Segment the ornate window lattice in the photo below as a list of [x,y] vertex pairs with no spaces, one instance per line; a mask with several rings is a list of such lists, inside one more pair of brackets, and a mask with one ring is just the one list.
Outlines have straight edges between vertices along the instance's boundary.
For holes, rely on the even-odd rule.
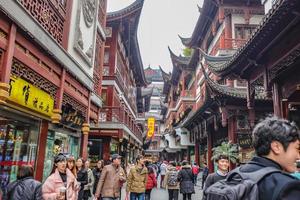
[[65,7],[66,9],[67,0],[18,0],[29,13],[41,24],[44,29],[48,31],[59,44],[62,44],[63,31],[65,18],[66,18],[66,14]]
[[63,94],[63,101],[62,103],[63,105],[70,104],[73,108],[74,109],[78,111],[81,111],[83,116],[86,116],[87,111],[87,107],[83,105],[68,95],[67,94]]
[[49,81],[42,77],[38,74],[32,70],[28,68],[19,62],[15,60],[13,61],[12,70],[12,74],[14,75],[25,79],[37,87],[41,89],[46,91],[48,93],[56,100],[55,96],[56,96],[57,91],[57,87]]

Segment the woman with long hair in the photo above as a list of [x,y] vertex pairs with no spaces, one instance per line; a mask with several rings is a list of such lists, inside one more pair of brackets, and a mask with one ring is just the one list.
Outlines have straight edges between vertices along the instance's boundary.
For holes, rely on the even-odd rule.
[[93,194],[95,194],[98,183],[102,172],[104,166],[104,162],[103,160],[99,160],[97,163],[96,167],[93,169],[93,173],[95,180],[93,188]]
[[67,167],[67,162],[66,157],[62,154],[58,154],[54,159],[54,163],[51,174],[46,180],[42,186],[43,198],[49,200],[77,200],[79,188],[79,186],[74,175],[72,173]]
[[67,168],[72,172],[75,177],[77,177],[77,173],[76,164],[75,158],[72,156],[70,156],[67,160]]
[[80,182],[80,190],[78,196],[78,200],[85,200],[84,197],[84,186],[88,184],[88,174],[86,170],[85,169],[85,165],[84,167],[85,160],[84,162],[83,158],[78,158],[76,161],[77,177],[77,181]]
[[[23,165],[25,166],[20,166],[17,175],[17,180],[9,184],[5,189],[4,195],[3,199],[10,200],[24,199],[25,200],[42,199],[42,195],[41,184],[40,182],[33,179],[33,177],[34,171],[32,166],[28,165]],[[1,195],[0,198],[1,200]]]

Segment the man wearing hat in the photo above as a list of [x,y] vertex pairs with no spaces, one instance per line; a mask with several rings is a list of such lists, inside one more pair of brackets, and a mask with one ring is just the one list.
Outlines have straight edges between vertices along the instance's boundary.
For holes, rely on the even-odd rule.
[[95,195],[96,198],[102,197],[102,200],[116,200],[120,198],[120,188],[122,183],[126,182],[126,178],[125,173],[122,167],[120,166],[121,162],[121,156],[117,154],[113,154],[111,157],[112,162],[111,164],[104,167],[99,181],[97,187]]

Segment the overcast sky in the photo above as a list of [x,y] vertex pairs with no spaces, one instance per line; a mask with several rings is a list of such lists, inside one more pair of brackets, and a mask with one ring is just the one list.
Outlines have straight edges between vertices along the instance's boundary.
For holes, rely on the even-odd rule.
[[[167,72],[172,71],[172,65],[169,52],[167,47],[169,46],[177,55],[182,53],[183,46],[178,36],[178,34],[184,37],[190,37],[193,31],[199,15],[197,4],[198,5],[202,6],[203,0],[145,0],[145,1],[140,20],[138,31],[138,39],[143,63],[145,68],[149,65],[155,68],[159,65]],[[135,1],[133,0],[108,0],[108,12],[119,10],[129,5]]]

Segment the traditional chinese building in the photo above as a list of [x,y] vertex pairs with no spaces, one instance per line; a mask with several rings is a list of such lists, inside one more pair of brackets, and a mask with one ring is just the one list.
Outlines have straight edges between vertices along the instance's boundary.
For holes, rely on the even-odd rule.
[[165,95],[164,106],[167,110],[163,110],[165,119],[165,134],[162,136],[166,144],[164,153],[164,157],[172,158],[174,160],[180,161],[184,159],[192,161],[195,161],[195,157],[194,150],[195,140],[191,137],[190,132],[186,129],[180,126],[181,124],[186,118],[194,110],[195,104],[195,96],[196,90],[195,73],[195,69],[197,65],[196,60],[197,54],[193,54],[193,57],[176,56],[169,47],[171,61],[172,59],[173,69],[170,75],[162,71],[164,79],[164,87],[163,94]]
[[274,115],[291,120],[296,122],[298,126],[300,125],[299,114],[299,100],[300,72],[298,68],[300,51],[299,47],[300,45],[299,34],[300,26],[298,14],[300,10],[300,2],[295,0],[289,1],[280,0],[276,1],[264,1],[268,12],[259,27],[257,28],[248,41],[233,57],[225,62],[221,62],[213,68],[214,73],[223,77],[230,77],[235,76],[247,80],[248,95],[248,99],[247,103],[249,111],[257,109],[257,101],[253,98],[257,93],[256,86],[259,85],[261,90],[273,100],[273,111]]
[[147,126],[149,117],[150,118],[154,118],[154,133],[152,137],[147,134],[145,136],[145,140],[144,144],[145,150],[145,155],[154,161],[155,161],[159,160],[160,156],[160,152],[162,151],[161,144],[161,130],[162,132],[164,126],[163,117],[161,114],[161,110],[162,92],[164,84],[161,70],[158,68],[153,68],[149,66],[149,67],[144,70],[147,81],[150,83],[148,87],[153,88],[150,100],[150,106],[149,111],[145,113],[145,117],[146,131],[148,134],[148,128]]
[[237,49],[245,43],[260,22],[264,14],[263,8],[259,0],[247,1],[234,1],[230,0],[218,1],[210,1],[204,0],[202,8],[199,8],[200,14],[193,33],[190,38],[181,38],[182,42],[185,46],[193,49],[191,57],[187,63],[189,67],[194,69],[195,83],[195,93],[194,102],[191,114],[190,114],[176,126],[186,129],[190,132],[190,141],[195,140],[195,161],[199,163],[204,161],[208,162],[210,170],[213,170],[213,163],[210,159],[212,155],[212,148],[219,145],[224,141],[229,141],[240,144],[239,147],[241,160],[246,161],[250,156],[252,149],[249,141],[251,129],[258,117],[272,111],[270,109],[271,103],[265,95],[259,91],[260,87],[255,87],[258,91],[255,97],[257,100],[257,116],[253,115],[254,112],[247,109],[247,86],[245,82],[238,77],[223,77],[213,73],[213,68],[224,62],[232,58]]
[[108,161],[112,153],[120,153],[126,161],[132,161],[137,154],[141,152],[142,148],[143,134],[143,124],[138,123],[139,119],[139,114],[144,112],[148,109],[147,100],[150,96],[142,92],[147,85],[137,39],[137,30],[140,16],[143,5],[143,0],[137,0],[127,7],[121,10],[107,14],[106,34],[107,38],[105,45],[102,93],[104,104],[100,112],[100,123],[96,124],[92,127],[89,139],[91,143],[90,152],[91,157],[97,159],[102,159]]
[[106,0],[87,0],[77,1],[67,0],[63,1],[53,0],[48,1],[20,0],[0,1],[0,164],[1,188],[5,187],[8,183],[15,180],[18,167],[25,164],[30,164],[34,166],[36,179],[41,180],[49,175],[53,162],[54,155],[58,153],[72,154],[76,157],[80,156],[87,157],[87,142],[90,123],[99,119],[99,110],[102,105],[101,94],[101,83],[102,63],[104,52],[104,42],[106,37],[104,33],[106,13]]

